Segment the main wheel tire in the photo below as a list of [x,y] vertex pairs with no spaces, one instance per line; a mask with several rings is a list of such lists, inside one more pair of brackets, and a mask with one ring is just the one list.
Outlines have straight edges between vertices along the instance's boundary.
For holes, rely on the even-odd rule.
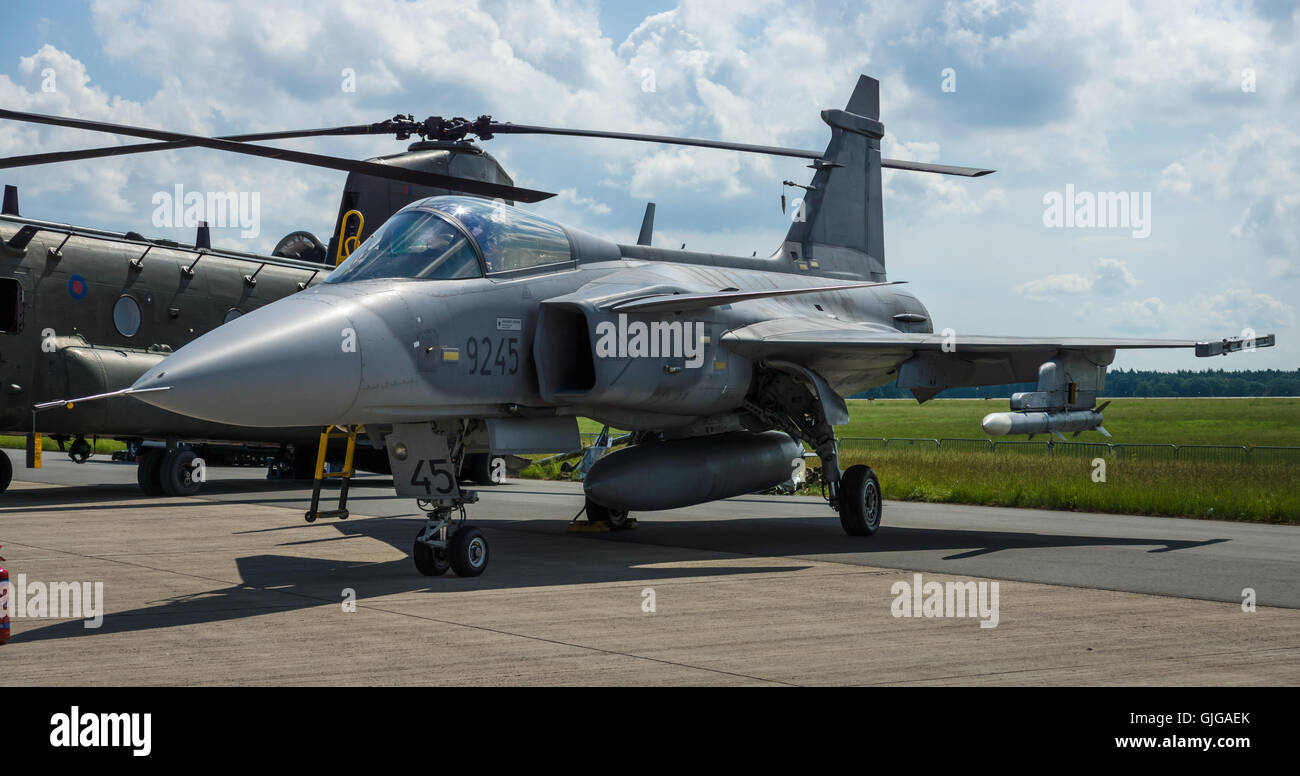
[[448,543],[448,554],[451,568],[459,577],[475,577],[481,575],[486,569],[489,557],[487,540],[481,530],[472,526],[462,526],[453,533]]
[[496,458],[489,453],[476,453],[467,455],[463,465],[464,477],[475,484],[482,486],[492,486],[499,485],[504,479],[504,465],[499,471],[495,465]]
[[148,496],[158,496],[163,494],[160,478],[161,465],[166,451],[156,448],[145,448],[137,467],[137,482],[142,491]]
[[586,503],[586,513],[588,521],[592,523],[607,522],[614,528],[621,528],[626,526],[629,516],[629,511],[616,509],[602,505],[587,498]]
[[416,539],[413,544],[412,558],[418,571],[425,576],[442,576],[450,567],[447,550],[433,548],[419,541],[419,537],[423,533],[423,529],[417,533]]
[[199,456],[191,449],[177,449],[168,452],[161,462],[158,477],[163,494],[175,497],[192,496],[198,493],[202,482],[194,478],[193,463]]
[[872,469],[864,465],[856,465],[849,468],[841,478],[839,493],[839,512],[842,528],[847,534],[855,536],[871,536],[879,529],[881,521],[882,502],[878,480]]
[[4,493],[12,482],[13,468],[12,463],[7,454],[0,451],[0,493]]

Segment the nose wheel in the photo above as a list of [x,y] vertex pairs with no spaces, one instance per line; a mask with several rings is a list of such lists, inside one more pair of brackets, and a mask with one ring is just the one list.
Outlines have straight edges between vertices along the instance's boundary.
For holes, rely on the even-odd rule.
[[440,576],[450,569],[459,577],[477,577],[486,570],[490,554],[488,542],[484,534],[479,528],[463,523],[464,510],[458,510],[461,520],[460,525],[452,526],[454,512],[450,509],[440,508],[428,513],[426,524],[416,535],[411,556],[417,569],[423,576]]
[[421,541],[424,529],[417,533],[412,552],[412,558],[417,569],[423,576],[442,576],[450,567],[446,548],[433,548]]
[[452,534],[448,549],[448,560],[454,572],[460,577],[475,577],[481,575],[486,569],[489,556],[488,543],[481,530],[473,526],[463,525]]

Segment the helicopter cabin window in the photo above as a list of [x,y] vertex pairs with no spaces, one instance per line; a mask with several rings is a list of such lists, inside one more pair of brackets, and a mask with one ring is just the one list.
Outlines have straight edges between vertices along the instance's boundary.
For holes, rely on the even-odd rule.
[[1,278],[0,283],[0,333],[16,333],[21,330],[22,316],[22,290],[18,281],[13,278]]
[[330,274],[325,282],[334,283],[380,278],[399,278],[441,280],[480,277],[482,273],[477,256],[470,241],[462,231],[442,216],[428,211],[415,209],[400,211],[387,221]]
[[559,269],[556,265],[572,262],[573,257],[568,237],[562,228],[554,222],[495,201],[461,196],[440,196],[425,200],[422,204],[451,216],[465,226],[481,251],[488,274],[505,273],[544,267]]
[[123,295],[116,302],[113,309],[113,320],[118,333],[126,337],[132,337],[138,332],[142,321],[142,313],[138,303],[130,295]]

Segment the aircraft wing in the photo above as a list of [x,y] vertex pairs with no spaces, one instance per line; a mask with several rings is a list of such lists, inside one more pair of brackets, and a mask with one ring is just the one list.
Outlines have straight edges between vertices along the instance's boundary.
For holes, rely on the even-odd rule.
[[710,293],[666,294],[656,294],[612,301],[606,307],[616,312],[654,312],[694,310],[746,301],[815,293],[823,293],[853,289],[902,284],[907,281],[886,281],[882,282],[868,282],[807,287],[766,289],[751,291],[743,291],[735,289]]
[[1116,349],[1150,349],[1189,348],[1202,357],[1274,345],[1274,334],[1246,338],[1232,337],[1219,340],[1000,336],[901,332],[868,324],[816,318],[800,317],[766,321],[730,331],[720,339],[728,350],[751,359],[777,359],[801,364],[815,370],[839,390],[883,384],[895,373],[901,386],[911,388],[923,401],[949,387],[1007,384],[1036,380],[1039,365],[1061,351],[1089,351],[1098,363],[1109,364]]

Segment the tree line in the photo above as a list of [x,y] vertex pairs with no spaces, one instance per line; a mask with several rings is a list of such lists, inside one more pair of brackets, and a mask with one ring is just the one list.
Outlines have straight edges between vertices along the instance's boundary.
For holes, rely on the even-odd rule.
[[[1264,370],[1234,371],[1216,370],[1167,372],[1119,369],[1108,371],[1103,396],[1110,397],[1226,397],[1300,396],[1300,370]],[[939,394],[940,398],[1007,398],[1015,392],[1036,390],[1036,383],[1024,383],[990,386],[951,388]],[[893,383],[856,394],[851,398],[912,398],[911,392]]]

